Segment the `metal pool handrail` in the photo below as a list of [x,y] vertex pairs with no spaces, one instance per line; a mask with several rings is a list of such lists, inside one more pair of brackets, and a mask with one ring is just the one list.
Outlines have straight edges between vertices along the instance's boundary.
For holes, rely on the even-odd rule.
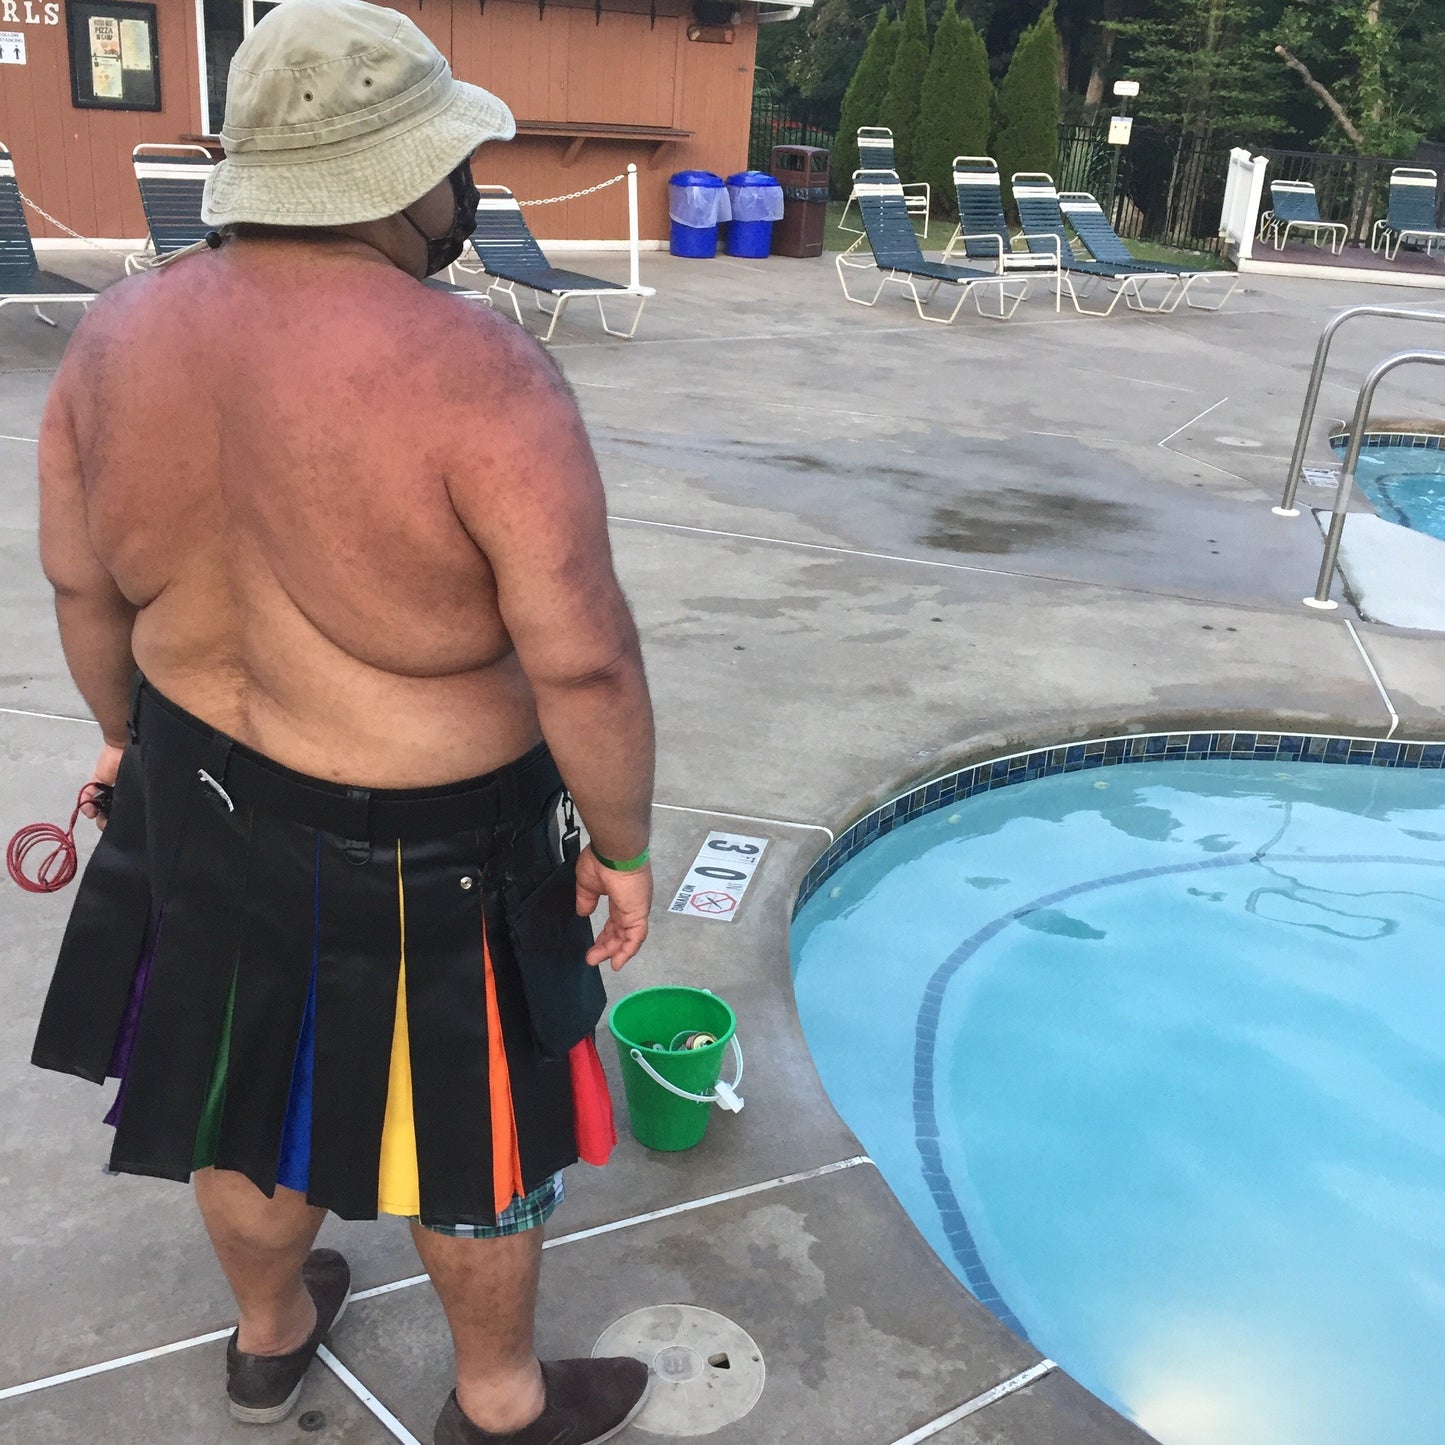
[[1376,388],[1385,375],[1402,365],[1413,364],[1445,366],[1445,352],[1427,351],[1409,351],[1395,354],[1376,365],[1369,374],[1359,392],[1350,427],[1350,435],[1325,543],[1323,558],[1314,595],[1303,599],[1305,605],[1324,610],[1334,609],[1338,604],[1328,597],[1340,546],[1348,502],[1354,486],[1355,474],[1368,417]]
[[1346,321],[1363,316],[1445,323],[1445,314],[1375,306],[1360,306],[1347,309],[1334,316],[1324,327],[1318,342],[1281,503],[1271,509],[1276,515],[1296,517],[1300,511],[1294,504],[1327,359],[1334,334]]

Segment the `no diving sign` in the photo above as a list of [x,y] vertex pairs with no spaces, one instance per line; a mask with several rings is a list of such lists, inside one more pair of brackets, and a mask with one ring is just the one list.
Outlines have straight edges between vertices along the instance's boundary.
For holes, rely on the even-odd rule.
[[709,833],[668,909],[672,913],[725,922],[732,921],[767,845],[767,839],[716,831]]

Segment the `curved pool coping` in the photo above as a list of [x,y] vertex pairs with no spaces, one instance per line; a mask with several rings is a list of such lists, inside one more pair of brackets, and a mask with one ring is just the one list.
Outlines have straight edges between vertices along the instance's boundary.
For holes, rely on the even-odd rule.
[[[1445,741],[1426,739],[1381,739],[1344,734],[1230,729],[1197,730],[1119,734],[986,756],[903,788],[846,826],[809,866],[798,885],[789,917],[790,929],[801,909],[840,867],[896,827],[981,794],[1044,777],[1121,765],[1145,765],[1152,762],[1244,760],[1445,771]],[[913,1111],[916,1143],[924,1177],[950,1247],[971,1294],[1021,1339],[1032,1344],[1026,1329],[1002,1297],[983,1262],[943,1164],[932,1098],[932,1056],[946,985],[976,944],[1018,913],[1041,905],[1036,899],[975,933],[935,970],[926,987],[917,1022]],[[1218,858],[1211,867],[1247,860]]]
[[1425,739],[1383,739],[1337,734],[1198,729],[1183,731],[1122,734],[1030,749],[984,758],[903,789],[847,826],[808,868],[798,886],[791,912],[792,919],[837,869],[876,840],[906,822],[979,794],[1038,778],[1116,765],[1171,761],[1251,760],[1301,762],[1432,770],[1445,768],[1445,742]]

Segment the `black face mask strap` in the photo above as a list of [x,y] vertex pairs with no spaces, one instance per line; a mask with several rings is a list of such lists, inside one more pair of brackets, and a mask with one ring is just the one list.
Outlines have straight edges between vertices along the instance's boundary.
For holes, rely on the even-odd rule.
[[427,245],[429,249],[434,243],[435,238],[428,235],[420,226],[410,214],[409,210],[403,210],[400,214],[412,225],[414,229]]

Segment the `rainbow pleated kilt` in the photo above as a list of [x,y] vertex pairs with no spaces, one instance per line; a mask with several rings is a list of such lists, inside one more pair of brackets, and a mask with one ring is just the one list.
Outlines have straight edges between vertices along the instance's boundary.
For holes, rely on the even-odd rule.
[[613,1125],[592,1035],[605,1003],[599,972],[584,962],[592,928],[573,908],[573,868],[559,848],[554,821],[563,783],[544,745],[488,776],[438,788],[378,791],[335,785],[287,770],[208,726],[140,683],[109,822],[81,880],[39,1027],[32,1062],[99,1083],[117,1076],[112,1170],[184,1180],[205,1165],[242,1172],[269,1196],[280,1183],[345,1218],[411,1215],[430,1225],[492,1225],[505,1207],[580,1156],[599,1163]]

